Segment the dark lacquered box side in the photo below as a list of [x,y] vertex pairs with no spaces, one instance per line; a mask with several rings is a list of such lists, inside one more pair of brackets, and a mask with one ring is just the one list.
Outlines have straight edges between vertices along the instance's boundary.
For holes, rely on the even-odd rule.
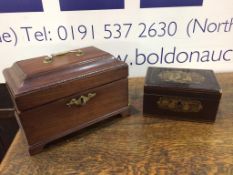
[[0,84],[0,162],[1,162],[8,149],[14,138],[16,133],[18,130],[18,126],[14,113],[14,109],[12,101],[8,90],[6,86],[6,84]]

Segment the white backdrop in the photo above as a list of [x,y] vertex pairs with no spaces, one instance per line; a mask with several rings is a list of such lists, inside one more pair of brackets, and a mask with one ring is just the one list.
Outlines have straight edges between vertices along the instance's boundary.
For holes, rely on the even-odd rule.
[[[0,71],[7,67],[11,66],[15,61],[24,59],[58,52],[92,45],[96,46],[111,53],[117,57],[126,58],[126,62],[130,65],[130,76],[144,76],[148,66],[154,66],[179,67],[213,69],[217,72],[233,71],[233,23],[233,0],[204,0],[203,6],[191,7],[181,7],[159,8],[140,9],[140,0],[125,0],[125,9],[111,10],[77,11],[71,11],[61,12],[58,0],[43,1],[44,12],[28,13],[0,13],[0,48],[1,58]],[[1,73],[0,78],[0,83],[5,81]],[[85,28],[87,31],[85,36]]]

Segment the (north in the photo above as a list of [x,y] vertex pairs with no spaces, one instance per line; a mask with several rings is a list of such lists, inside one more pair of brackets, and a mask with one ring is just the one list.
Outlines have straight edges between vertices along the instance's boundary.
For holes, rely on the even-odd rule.
[[221,22],[216,22],[212,21],[207,18],[203,21],[201,21],[197,19],[195,19],[192,21],[192,25],[189,26],[192,28],[188,29],[193,33],[197,32],[210,33],[228,32],[230,32],[232,31],[233,22],[233,18],[228,19]]

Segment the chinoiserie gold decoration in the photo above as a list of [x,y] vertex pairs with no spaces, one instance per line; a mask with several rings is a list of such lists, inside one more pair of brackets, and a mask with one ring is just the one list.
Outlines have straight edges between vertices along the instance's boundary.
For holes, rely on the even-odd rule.
[[188,72],[180,70],[166,70],[168,71],[163,71],[158,74],[160,75],[158,75],[160,79],[167,82],[184,83],[190,83],[199,84],[205,81],[205,77],[199,73],[192,71]]
[[78,99],[74,98],[69,101],[66,105],[70,107],[73,106],[82,106],[86,105],[88,101],[89,101],[94,97],[96,96],[96,93],[90,93],[86,96],[83,96],[85,95],[79,97]]
[[52,63],[54,59],[54,57],[59,56],[65,55],[69,53],[76,53],[77,58],[78,57],[84,55],[84,52],[82,50],[78,49],[79,50],[74,50],[63,52],[58,53],[49,55],[50,56],[46,56],[43,61],[43,63],[48,64],[48,63]]
[[200,101],[187,98],[180,97],[166,96],[164,97],[160,97],[158,101],[157,102],[158,107],[161,109],[163,109],[175,112],[184,112],[182,113],[190,112],[195,113],[200,112],[203,108],[202,103]]

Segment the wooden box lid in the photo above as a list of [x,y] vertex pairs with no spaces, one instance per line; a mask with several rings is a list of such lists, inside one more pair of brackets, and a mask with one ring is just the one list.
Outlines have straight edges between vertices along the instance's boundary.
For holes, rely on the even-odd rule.
[[4,70],[3,73],[7,84],[15,101],[18,112],[26,110],[70,95],[92,88],[99,86],[124,78],[128,76],[128,65],[121,61],[117,60],[110,54],[94,47],[84,48],[52,55],[52,60],[50,57],[46,56],[19,61],[14,63],[12,67]]
[[153,67],[149,67],[147,72],[144,89],[144,93],[149,94],[157,94],[176,95],[189,96],[205,98],[220,98],[222,91],[212,70],[192,69],[170,68]]

